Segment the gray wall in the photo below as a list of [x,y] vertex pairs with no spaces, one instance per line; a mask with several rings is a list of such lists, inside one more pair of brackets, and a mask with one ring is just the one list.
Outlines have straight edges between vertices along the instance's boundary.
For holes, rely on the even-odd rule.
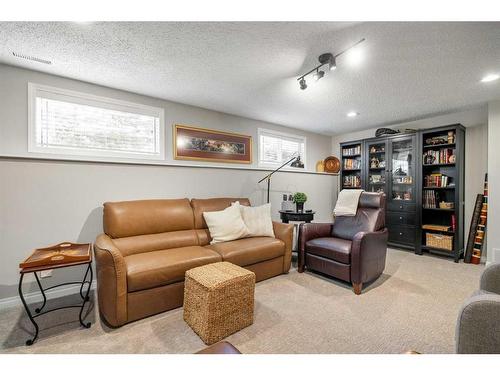
[[[407,128],[416,129],[420,129],[434,127],[456,123],[461,123],[466,126],[465,175],[465,209],[464,234],[466,243],[475,202],[476,195],[483,192],[484,175],[488,170],[488,131],[487,108],[483,107],[476,109],[439,116],[411,122],[394,125],[390,127],[403,129]],[[374,137],[376,128],[363,131],[351,133],[333,137],[332,142],[332,154],[337,156],[340,155],[340,150],[339,143],[359,139]]]
[[[307,136],[307,169],[314,170],[316,161],[324,158],[331,153],[331,137],[310,133],[185,105],[165,101],[27,70],[0,65],[0,248],[2,252],[0,266],[0,299],[17,296],[18,264],[32,249],[64,241],[91,242],[102,229],[102,205],[104,201],[156,198],[240,196],[249,197],[254,205],[265,202],[265,186],[256,183],[266,172],[252,169],[236,169],[188,167],[189,162],[176,161],[172,159],[171,125],[175,123],[188,124],[249,134],[256,140],[258,127],[272,129]],[[22,159],[33,155],[27,153],[27,82],[44,84],[161,107],[165,108],[167,140],[167,159],[164,164],[180,164],[184,166],[164,165],[139,165],[51,160]],[[273,176],[271,201],[276,219],[282,193],[302,191],[308,195],[309,199],[305,206],[317,210],[317,221],[330,220],[337,189],[337,176],[322,174],[284,172]],[[50,284],[76,279],[82,276],[82,269],[66,269],[55,272],[53,277],[43,280]],[[26,291],[34,290],[34,285],[27,285]],[[257,153],[257,146],[255,141],[254,158]],[[213,166],[218,164],[206,163]]]

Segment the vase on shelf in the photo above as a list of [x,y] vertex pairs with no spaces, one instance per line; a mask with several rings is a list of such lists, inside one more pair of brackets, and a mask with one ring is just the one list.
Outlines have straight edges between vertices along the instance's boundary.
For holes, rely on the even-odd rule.
[[301,213],[303,212],[304,208],[304,202],[296,202],[296,212]]

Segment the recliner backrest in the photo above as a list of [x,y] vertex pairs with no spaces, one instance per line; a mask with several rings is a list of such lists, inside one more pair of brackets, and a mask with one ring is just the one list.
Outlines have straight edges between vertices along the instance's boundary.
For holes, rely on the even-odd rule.
[[342,216],[336,217],[332,230],[332,236],[344,239],[351,240],[359,232],[372,232],[382,230],[385,226],[385,219],[386,197],[384,193],[377,193],[363,192],[360,196],[357,212],[355,216]]

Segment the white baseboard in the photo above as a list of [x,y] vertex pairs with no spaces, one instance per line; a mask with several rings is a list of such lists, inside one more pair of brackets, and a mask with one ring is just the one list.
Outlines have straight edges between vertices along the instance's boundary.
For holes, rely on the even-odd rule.
[[[57,288],[45,292],[47,299],[57,298],[79,293],[80,287],[79,285],[70,285],[65,287]],[[17,294],[16,296],[0,299],[0,310],[23,305],[20,298]],[[23,295],[27,303],[30,304],[43,301],[43,297],[39,291],[29,292]],[[96,280],[94,280],[91,285],[91,289],[95,291],[96,285]]]

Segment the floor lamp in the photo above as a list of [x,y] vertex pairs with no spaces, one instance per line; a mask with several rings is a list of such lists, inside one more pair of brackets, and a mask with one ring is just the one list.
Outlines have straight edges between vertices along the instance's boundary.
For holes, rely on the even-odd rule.
[[293,157],[289,160],[276,169],[271,172],[263,178],[257,182],[260,183],[267,179],[267,203],[271,202],[270,201],[270,188],[271,176],[278,171],[287,165],[291,163],[296,165],[297,166],[303,165],[300,160],[300,154],[299,156],[295,156]]

